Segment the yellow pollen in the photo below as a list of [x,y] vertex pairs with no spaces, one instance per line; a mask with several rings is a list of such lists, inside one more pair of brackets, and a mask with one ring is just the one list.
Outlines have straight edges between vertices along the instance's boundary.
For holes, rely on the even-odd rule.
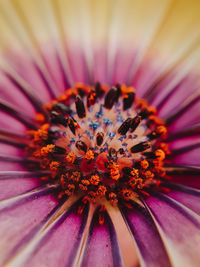
[[76,155],[75,154],[71,152],[72,153],[69,153],[66,157],[66,159],[68,163],[72,163],[73,164],[76,158]]
[[167,132],[167,130],[165,126],[160,126],[162,125],[158,126],[156,129],[156,131],[158,134],[165,135]]
[[50,153],[52,152],[55,147],[56,146],[52,144],[48,144],[47,146],[41,148],[41,154],[42,156],[46,156]]
[[100,185],[97,190],[97,194],[100,198],[101,197],[105,196],[105,194],[107,190],[105,186],[101,185]]
[[155,153],[155,154],[159,160],[163,161],[165,158],[165,152],[161,149],[157,149]]
[[131,190],[127,189],[123,189],[122,192],[121,191],[123,197],[126,201],[130,200],[131,197],[133,192]]
[[130,174],[132,174],[130,175],[136,178],[139,177],[139,170],[138,169],[134,169],[133,167],[133,169]]
[[81,176],[80,172],[76,171],[75,172],[74,171],[70,177],[70,179],[74,181],[74,182],[78,182],[79,181]]
[[90,178],[90,183],[94,185],[98,185],[100,181],[100,177],[97,175],[92,175]]
[[142,160],[140,163],[140,164],[142,168],[143,169],[147,169],[149,166],[149,164],[147,160]]
[[65,191],[66,195],[70,196],[71,195],[72,195],[75,189],[75,185],[73,184],[69,184],[68,183],[67,188]]
[[148,170],[149,171],[144,172],[144,174],[147,180],[148,179],[149,180],[154,178],[154,173],[152,173],[152,172]]
[[57,171],[58,167],[59,169],[60,163],[56,161],[52,161],[50,165],[50,170],[55,171]]
[[117,195],[115,193],[111,192],[111,194],[110,192],[108,196],[109,200],[110,204],[111,202],[111,205],[116,206],[118,202]]
[[92,150],[88,150],[85,155],[85,159],[89,160],[93,160],[94,158],[94,152]]

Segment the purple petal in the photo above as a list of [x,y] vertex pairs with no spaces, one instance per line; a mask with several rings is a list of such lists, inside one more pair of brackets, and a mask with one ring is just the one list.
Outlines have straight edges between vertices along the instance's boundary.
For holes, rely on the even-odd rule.
[[170,175],[170,181],[176,183],[192,187],[196,188],[200,188],[200,180],[198,175],[191,175],[187,174],[187,175],[182,174],[180,175]]
[[200,149],[199,136],[192,136],[194,137],[183,138],[170,142],[169,143],[170,149],[172,152],[170,158],[173,163],[185,165],[199,165],[200,161],[199,157],[198,157]]
[[172,132],[182,129],[184,130],[186,126],[187,127],[199,123],[200,116],[199,118],[199,112],[197,112],[200,108],[200,96],[196,93],[195,97],[194,95],[193,95],[187,99],[180,105],[178,109],[175,109],[175,112],[172,114],[168,114],[167,123],[169,125],[169,129],[171,133]]
[[158,194],[157,197],[151,197],[147,198],[146,203],[151,212],[162,238],[169,253],[170,257],[172,261],[175,266],[198,266],[200,261],[199,248],[200,250],[200,235],[199,237],[200,220],[198,216],[190,210],[181,204],[177,202],[162,194]]
[[7,77],[5,73],[0,73],[0,85],[1,99],[2,99],[10,103],[26,111],[26,115],[27,114],[34,116],[35,112],[34,107],[30,102],[23,94],[21,91],[22,85],[21,87],[14,84],[13,85],[14,81],[13,82]]
[[28,178],[23,178],[19,180],[17,179],[6,179],[4,180],[0,179],[0,200],[16,196],[23,193],[28,190],[30,190],[38,186],[38,179],[31,178],[27,179]]
[[6,155],[9,156],[21,156],[23,155],[23,151],[17,147],[12,146],[4,143],[1,143],[0,148],[0,154],[2,154],[6,156]]
[[123,216],[135,240],[143,266],[153,267],[160,266],[171,266],[171,264],[167,254],[163,243],[161,239],[157,229],[148,211],[143,207],[133,202],[132,204],[133,209],[129,209],[125,207],[122,207],[121,210]]
[[64,68],[63,67],[60,57],[61,57],[56,50],[54,43],[51,43],[47,45],[40,46],[41,56],[42,57],[44,62],[51,77],[54,81],[58,90],[58,93],[63,93],[68,87],[69,89],[69,82],[67,78],[67,75]]
[[97,266],[95,267],[102,266],[122,266],[122,262],[120,253],[118,245],[118,241],[113,224],[107,212],[105,211],[103,212],[104,222],[103,224],[99,224],[99,207],[95,212],[91,223],[87,240],[84,248],[83,255],[81,261],[81,267],[92,266]]
[[[4,112],[10,116],[11,116],[17,120],[21,122],[26,126],[29,128],[33,129],[35,128],[35,124],[33,119],[25,113],[24,114],[23,110],[19,109],[15,106],[11,104],[4,100],[0,99],[0,110]],[[0,116],[2,116],[3,114]]]
[[17,53],[13,51],[10,50],[5,56],[7,62],[18,74],[21,77],[33,88],[38,95],[40,95],[40,99],[45,103],[47,103],[50,101],[50,97],[49,92],[39,70],[35,64],[34,59],[33,61],[32,55],[31,57],[28,51],[26,52],[28,53],[19,54],[19,50]]
[[181,185],[175,184],[170,184],[166,185],[170,188],[170,192],[167,195],[184,205],[195,212],[199,215],[200,215],[200,207],[199,203],[200,197],[200,190],[198,189],[193,188]]
[[1,129],[8,130],[14,132],[18,134],[24,134],[27,129],[24,124],[7,114],[1,111],[0,112],[0,117]]
[[56,201],[51,196],[42,194],[42,191],[39,191],[37,197],[37,191],[33,193],[32,197],[27,198],[27,194],[19,200],[19,198],[5,202],[5,201],[1,202],[0,207],[5,208],[0,214],[0,240],[1,238],[0,248],[1,250],[0,259],[1,265],[5,261],[10,254],[12,250],[20,240],[26,236],[37,224],[41,222],[50,211],[56,205]]
[[[78,214],[77,210],[80,204],[80,200],[72,206],[65,201],[64,204],[60,205],[53,210],[40,224],[23,239],[15,249],[15,253],[19,251],[12,260],[15,266],[28,266],[32,267],[37,266],[56,266],[60,267],[67,266],[73,266],[76,259],[76,255],[78,254],[86,223],[88,212],[88,206],[86,205],[84,209],[82,214]],[[23,247],[24,249],[22,253],[18,250]]]
[[172,161],[174,164],[191,165],[199,165],[200,163],[200,157],[199,159],[200,149],[199,144],[196,144],[196,145],[189,147],[188,146],[189,151],[185,151],[184,149],[183,153],[176,155],[178,156],[173,157]]

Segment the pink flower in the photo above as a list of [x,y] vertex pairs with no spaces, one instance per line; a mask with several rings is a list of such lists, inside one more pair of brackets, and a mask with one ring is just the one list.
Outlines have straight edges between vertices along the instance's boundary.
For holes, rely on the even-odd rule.
[[23,266],[50,266],[54,267],[71,266],[153,266],[199,266],[200,234],[199,175],[200,171],[199,148],[200,121],[199,60],[199,42],[200,8],[199,1],[161,1],[157,0],[143,1],[77,1],[14,0],[0,2],[1,57],[0,63],[0,265],[12,267]]

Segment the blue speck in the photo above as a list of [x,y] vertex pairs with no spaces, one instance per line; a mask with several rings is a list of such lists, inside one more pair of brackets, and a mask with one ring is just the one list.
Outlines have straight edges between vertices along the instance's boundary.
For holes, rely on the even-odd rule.
[[103,121],[105,125],[111,125],[112,123],[112,121],[108,118],[104,118]]
[[112,137],[113,139],[116,134],[113,132],[109,132],[108,136],[112,139]]
[[122,116],[118,114],[117,117],[117,122],[123,122],[124,121]]
[[99,112],[96,112],[95,116],[97,117],[95,118],[101,118],[103,115],[103,109],[101,104]]
[[122,146],[127,146],[127,143],[122,143]]
[[94,130],[95,130],[99,127],[99,123],[97,122],[93,122],[89,124],[89,127]]
[[125,140],[127,136],[126,135],[122,135],[118,140],[123,141],[124,138]]

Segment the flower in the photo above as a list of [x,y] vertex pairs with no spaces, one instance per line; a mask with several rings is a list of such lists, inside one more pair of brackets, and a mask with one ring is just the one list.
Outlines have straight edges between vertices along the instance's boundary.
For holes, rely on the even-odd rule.
[[138,266],[199,266],[200,228],[199,181],[199,101],[200,97],[199,84],[199,1],[176,0],[172,1],[145,0],[141,1],[59,1],[14,0],[0,2],[1,53],[0,70],[0,143],[0,193],[0,262],[1,266]]

